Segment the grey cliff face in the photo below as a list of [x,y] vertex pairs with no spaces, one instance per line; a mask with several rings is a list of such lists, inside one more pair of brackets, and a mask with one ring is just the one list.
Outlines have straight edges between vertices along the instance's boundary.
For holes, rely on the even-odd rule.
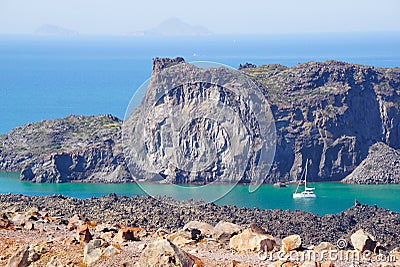
[[[307,160],[310,160],[309,181],[339,181],[355,171],[353,176],[349,176],[346,182],[369,183],[398,183],[399,164],[397,160],[391,161],[391,170],[376,180],[372,179],[376,172],[364,176],[366,165],[376,165],[380,173],[384,169],[378,163],[384,154],[396,155],[396,150],[400,149],[400,68],[377,68],[334,61],[305,63],[290,68],[280,65],[248,66],[241,69],[243,73],[255,81],[261,88],[270,105],[275,122],[276,132],[276,150],[270,173],[265,178],[265,182],[287,181],[298,180]],[[70,116],[63,119],[28,124],[17,128],[0,137],[0,170],[20,171],[22,179],[39,182],[87,181],[92,182],[130,182],[134,180],[128,172],[122,141],[122,121],[110,116],[85,117],[81,116]],[[224,155],[231,140],[223,126],[205,118],[199,118],[192,124],[187,125],[179,142],[185,156],[208,159],[208,152],[216,154],[216,164],[196,174],[180,171],[167,164],[170,160],[161,131],[165,125],[155,117],[150,117],[154,123],[146,140],[151,155],[157,164],[160,176],[172,183],[210,182],[224,174]],[[178,87],[159,101],[180,105],[188,113],[198,100],[215,91],[205,82]],[[245,129],[256,134],[257,128],[240,103],[230,98],[229,94],[220,90],[235,112],[242,114],[233,124],[243,124]],[[153,60],[153,76],[169,66],[185,62],[182,58]],[[135,110],[138,115],[151,106],[158,97],[154,91],[148,91],[139,109]],[[215,150],[203,153],[195,147],[201,143],[200,136],[204,140],[211,139],[216,140]],[[249,182],[247,172],[255,169],[254,164],[257,154],[256,150],[250,150],[250,159],[241,182]],[[383,153],[372,153],[373,145],[380,142],[389,149],[377,149]],[[257,135],[243,135],[254,141]],[[150,180],[154,177],[143,175],[143,179]]]
[[286,181],[299,178],[307,158],[311,160],[309,179],[314,181],[341,180],[353,171],[367,155],[369,147],[377,142],[383,142],[396,149],[400,148],[400,98],[400,69],[381,69],[332,61],[321,63],[308,63],[289,68],[277,65],[269,65],[244,70],[252,76],[263,86],[273,111],[276,123],[278,139],[274,167],[266,181],[271,182],[281,180]]
[[[203,69],[187,63],[180,63],[179,66],[168,68],[164,71],[154,72],[142,102],[125,121],[124,125],[125,129],[124,134],[128,164],[134,177],[141,181],[153,181],[175,183],[201,183],[220,182],[224,183],[249,182],[253,177],[250,173],[260,173],[267,168],[268,162],[261,161],[257,164],[258,159],[271,155],[270,160],[272,162],[273,152],[268,154],[274,146],[265,145],[264,139],[274,141],[274,129],[272,113],[267,113],[268,107],[264,107],[265,98],[259,88],[253,88],[254,82],[242,73],[222,67]],[[250,103],[257,109],[261,110],[261,116],[257,116],[249,107]],[[261,153],[262,148],[265,153]]]

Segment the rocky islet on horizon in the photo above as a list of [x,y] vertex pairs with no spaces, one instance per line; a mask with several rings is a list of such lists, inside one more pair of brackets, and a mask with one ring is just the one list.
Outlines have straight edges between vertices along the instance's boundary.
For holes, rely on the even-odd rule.
[[[339,181],[345,178],[344,182],[355,183],[400,183],[398,153],[400,146],[400,68],[377,68],[334,61],[301,63],[291,68],[275,64],[259,66],[245,64],[239,68],[258,83],[269,103],[275,119],[277,141],[275,157],[270,173],[265,179],[265,183],[285,182],[299,179],[306,159],[310,159],[309,176],[310,181]],[[121,129],[122,121],[110,115],[92,116],[80,116],[72,115],[62,119],[28,124],[14,129],[7,134],[0,136],[0,170],[21,172],[21,179],[37,182],[69,182],[76,181],[121,183],[134,181],[128,171],[121,145]],[[168,59],[155,58],[153,62],[153,74],[166,67],[184,62],[184,58]],[[170,182],[191,182],[184,179],[177,179],[177,174],[170,174]],[[391,156],[385,157],[389,150]]]

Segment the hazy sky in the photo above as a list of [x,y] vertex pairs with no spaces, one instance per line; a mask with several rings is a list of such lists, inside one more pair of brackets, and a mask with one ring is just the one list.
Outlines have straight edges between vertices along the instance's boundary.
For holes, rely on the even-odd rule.
[[192,1],[188,0],[167,0],[161,1],[145,0],[0,0],[0,34],[32,34],[41,24],[53,24],[76,30],[82,34],[116,34],[147,29],[156,26],[160,22],[171,17],[176,17],[192,25],[203,25],[215,33],[227,34],[244,33],[255,34],[264,33],[323,32],[384,31],[400,31],[400,0],[332,0],[328,1],[320,0],[243,0],[239,1],[211,0]]

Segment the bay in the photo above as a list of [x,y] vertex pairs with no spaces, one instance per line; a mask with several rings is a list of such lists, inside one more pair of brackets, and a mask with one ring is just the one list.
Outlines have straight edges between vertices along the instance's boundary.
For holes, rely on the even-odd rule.
[[[277,209],[300,210],[311,212],[321,215],[339,213],[352,206],[356,200],[364,204],[376,205],[381,208],[389,209],[396,212],[400,212],[400,185],[353,185],[329,182],[320,182],[309,185],[316,188],[317,199],[293,199],[292,194],[295,190],[296,185],[289,185],[285,188],[276,188],[271,185],[263,185],[255,192],[249,193],[247,185],[237,185],[226,195],[215,202],[218,205],[233,205],[240,207],[266,209]],[[0,194],[5,194],[9,193],[40,196],[46,196],[56,194],[60,194],[77,198],[82,198],[98,197],[114,193],[120,196],[147,195],[137,184],[97,184],[75,183],[53,184],[55,183],[34,183],[19,181],[19,173],[14,173],[0,172]],[[180,200],[189,199],[203,200],[202,196],[195,193],[189,194],[184,190],[180,191],[173,185],[168,185],[150,184],[153,190],[159,192],[159,195],[168,195]],[[217,191],[226,190],[227,185],[213,185],[208,187],[210,194]]]
[[[213,61],[236,67],[241,63],[250,62],[258,65],[275,63],[290,66],[309,61],[341,60],[351,63],[382,67],[400,67],[400,32],[387,32],[385,33],[336,33],[314,34],[280,34],[260,36],[214,36],[192,37],[82,37],[65,38],[25,36],[0,36],[0,134],[6,133],[15,127],[31,122],[59,118],[71,114],[93,115],[110,113],[122,119],[131,97],[139,86],[151,75],[151,61],[153,57],[169,57],[182,56],[188,61]],[[250,208],[304,210],[319,214],[338,213],[352,206],[356,199],[364,203],[400,212],[400,185],[349,185],[338,183],[316,183],[318,197],[314,200],[293,200],[291,195],[295,189],[293,185],[279,189],[269,185],[262,185],[255,193],[249,193],[247,186],[238,185],[216,203],[220,205],[233,205]],[[111,193],[128,196],[146,194],[137,184],[35,184],[19,181],[18,174],[2,172],[0,176],[0,193],[18,193],[28,195],[45,195],[60,194],[80,198],[97,197]],[[188,194],[170,185],[148,185],[161,194],[174,193],[174,197],[181,199],[196,198],[201,200],[202,195]],[[214,185],[209,187],[210,193],[227,190],[226,185]]]

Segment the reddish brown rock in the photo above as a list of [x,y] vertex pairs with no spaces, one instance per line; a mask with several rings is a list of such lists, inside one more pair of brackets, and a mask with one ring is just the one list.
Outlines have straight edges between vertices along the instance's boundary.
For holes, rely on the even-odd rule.
[[326,261],[322,263],[321,262],[321,267],[334,267],[334,265],[333,261],[329,260],[327,261]]
[[250,267],[251,265],[247,263],[240,262],[235,260],[234,260],[225,267]]
[[136,234],[138,231],[138,229],[134,228],[126,227],[118,230],[118,233],[115,235],[114,240],[115,241],[121,243],[129,241],[139,241],[139,239],[136,235]]
[[9,220],[5,219],[1,219],[0,217],[0,229],[10,229],[12,228],[12,224]]
[[81,225],[77,227],[77,239],[80,241],[78,242],[87,243],[91,240],[92,240],[92,234],[91,234],[89,229],[87,225],[85,224],[86,225]]
[[77,215],[74,215],[73,217],[68,220],[67,230],[68,229],[70,231],[75,230],[78,226],[82,225],[86,225],[86,224],[85,220],[81,219],[82,218]]
[[302,267],[321,267],[321,264],[319,262],[313,261],[305,261],[304,263],[299,266]]

